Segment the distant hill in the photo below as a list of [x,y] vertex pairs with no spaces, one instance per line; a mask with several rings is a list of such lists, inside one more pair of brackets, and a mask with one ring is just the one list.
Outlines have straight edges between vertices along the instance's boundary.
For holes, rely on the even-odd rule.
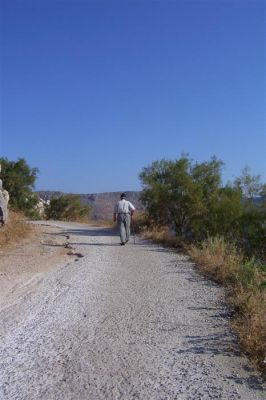
[[[80,194],[79,194],[83,203],[91,206],[91,211],[90,215],[92,219],[99,220],[99,219],[110,220],[112,219],[113,209],[115,204],[120,198],[121,192],[104,192],[106,193]],[[127,191],[127,200],[131,201],[136,208],[136,209],[141,210],[143,209],[143,206],[139,199],[140,195],[140,191]],[[38,191],[36,192],[39,196],[39,197],[45,200],[49,200],[53,198],[57,198],[66,193],[58,191]]]

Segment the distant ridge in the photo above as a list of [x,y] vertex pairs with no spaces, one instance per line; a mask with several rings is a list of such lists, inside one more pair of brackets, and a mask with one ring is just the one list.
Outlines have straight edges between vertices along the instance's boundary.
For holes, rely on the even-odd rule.
[[[90,215],[92,219],[99,220],[99,219],[108,220],[112,220],[113,209],[115,204],[120,198],[121,192],[103,192],[105,193],[79,194],[83,203],[91,206],[91,211]],[[139,210],[143,209],[143,205],[140,201],[140,191],[127,191],[127,199],[133,203],[135,207]],[[53,198],[57,198],[66,193],[58,191],[37,191],[38,196],[44,200],[49,200]]]

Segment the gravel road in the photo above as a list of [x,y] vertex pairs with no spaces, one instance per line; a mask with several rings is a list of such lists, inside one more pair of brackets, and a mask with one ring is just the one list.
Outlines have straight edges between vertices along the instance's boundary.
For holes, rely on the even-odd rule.
[[128,400],[139,399],[144,400],[265,399],[266,393],[259,378],[239,350],[236,341],[229,328],[229,314],[224,302],[222,289],[198,274],[187,257],[137,238],[135,245],[132,241],[122,248],[112,230],[77,224],[56,223],[63,229],[62,234],[70,235],[69,241],[78,253],[85,257],[69,256],[69,261],[58,266],[35,280],[28,283],[19,295],[9,298],[0,311],[1,322],[0,333],[1,338],[0,353],[0,399],[11,400],[71,400]]

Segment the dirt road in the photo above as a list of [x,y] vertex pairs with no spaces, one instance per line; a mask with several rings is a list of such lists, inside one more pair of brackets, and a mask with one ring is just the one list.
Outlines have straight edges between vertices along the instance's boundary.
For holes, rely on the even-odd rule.
[[138,239],[122,247],[118,243],[118,239],[111,230],[75,224],[57,223],[62,229],[55,236],[70,235],[69,241],[74,248],[74,252],[81,253],[84,257],[73,255],[24,285],[20,291],[15,291],[2,302],[0,313],[1,322],[0,369],[0,399],[11,400],[102,400],[115,399],[168,400],[241,399],[246,400],[265,399],[266,393],[259,378],[250,367],[249,363],[239,350],[229,327],[229,313],[224,304],[222,289],[199,275],[186,257],[163,248]]

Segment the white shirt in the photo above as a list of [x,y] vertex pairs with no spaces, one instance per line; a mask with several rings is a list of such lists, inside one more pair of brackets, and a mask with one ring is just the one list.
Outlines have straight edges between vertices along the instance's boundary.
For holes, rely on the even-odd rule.
[[114,208],[114,213],[120,214],[122,213],[129,214],[136,209],[135,208],[128,200],[123,199],[119,201],[118,202]]

